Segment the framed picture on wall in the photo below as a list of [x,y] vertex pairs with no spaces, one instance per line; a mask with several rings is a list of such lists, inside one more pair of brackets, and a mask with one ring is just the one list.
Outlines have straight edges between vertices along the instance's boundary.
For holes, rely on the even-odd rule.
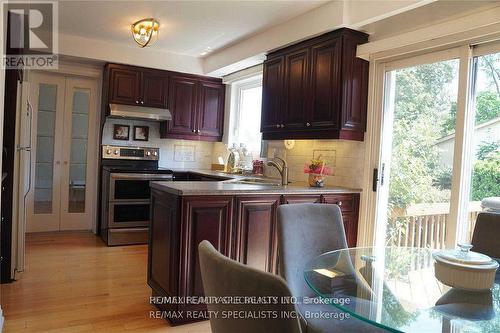
[[130,125],[114,124],[113,135],[113,139],[116,140],[123,140],[128,141],[130,137]]
[[149,127],[147,126],[134,126],[134,134],[133,139],[136,141],[148,141],[149,139]]

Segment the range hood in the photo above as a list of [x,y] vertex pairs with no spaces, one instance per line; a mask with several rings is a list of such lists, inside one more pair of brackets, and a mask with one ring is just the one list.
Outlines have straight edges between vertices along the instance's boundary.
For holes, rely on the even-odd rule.
[[134,106],[109,103],[110,112],[109,117],[116,118],[141,119],[142,120],[157,121],[171,120],[172,118],[170,111],[167,109],[147,107],[138,106]]

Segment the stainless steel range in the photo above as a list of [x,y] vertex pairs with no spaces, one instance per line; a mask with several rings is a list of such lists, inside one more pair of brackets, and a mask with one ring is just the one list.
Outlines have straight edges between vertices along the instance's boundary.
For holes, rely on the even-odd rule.
[[139,244],[147,243],[150,218],[150,181],[158,180],[165,181],[173,180],[173,171],[158,167],[159,153],[159,148],[126,147],[102,145],[102,189],[100,234],[108,246],[120,245]]

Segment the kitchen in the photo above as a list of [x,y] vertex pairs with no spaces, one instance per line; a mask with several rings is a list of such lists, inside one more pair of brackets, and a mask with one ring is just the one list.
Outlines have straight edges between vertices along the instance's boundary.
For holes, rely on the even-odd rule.
[[[497,54],[497,2],[482,2],[406,1],[401,2],[325,1],[106,2],[48,1],[53,17],[51,55],[57,55],[56,68],[7,68],[5,72],[3,140],[2,247],[1,261],[3,328],[6,332],[70,329],[85,331],[219,331],[217,320],[208,316],[215,305],[200,303],[163,303],[164,298],[197,299],[213,293],[203,255],[210,247],[199,245],[208,240],[218,253],[256,272],[285,277],[295,297],[293,280],[286,277],[287,243],[281,223],[289,207],[316,207],[319,213],[335,205],[341,231],[323,233],[343,238],[343,249],[380,248],[389,245],[441,249],[472,242],[475,221],[500,194],[492,181],[481,185],[481,193],[475,196],[475,164],[494,160],[495,147],[480,158],[470,158],[468,150],[482,151],[473,140],[468,101],[468,89],[494,94],[487,67],[468,65]],[[329,306],[328,314],[351,314],[349,320],[336,320],[334,326],[320,331],[371,332],[395,329],[393,324],[350,309]],[[25,57],[16,35],[26,18],[17,13],[25,8],[47,10],[27,0],[28,7],[8,7],[6,53]],[[420,123],[410,114],[426,104],[440,128],[430,134],[428,119]],[[315,296],[324,297],[313,284],[321,282],[303,270],[310,262],[300,267],[301,283]],[[494,110],[480,126],[489,126],[485,139],[493,147],[498,139]],[[440,166],[430,162],[403,149],[412,145],[444,160]],[[353,255],[352,266],[365,272],[375,254]],[[428,137],[414,138],[412,129],[399,130],[407,116]],[[311,227],[303,233],[315,235],[314,218],[295,214]],[[338,247],[325,247],[302,257],[311,259]],[[477,71],[477,86],[465,81],[467,71]],[[442,137],[453,142],[451,148],[436,148]],[[404,331],[415,331],[418,321],[398,327]],[[34,29],[29,40],[48,36]],[[407,74],[415,87],[403,89]],[[485,14],[490,20],[488,30],[481,21]],[[403,303],[410,300],[389,288]],[[330,266],[320,270],[330,278]],[[418,102],[421,96],[431,96],[430,101]],[[427,72],[427,64],[439,66]],[[365,293],[366,284],[356,290]],[[454,29],[463,26],[461,35]]]

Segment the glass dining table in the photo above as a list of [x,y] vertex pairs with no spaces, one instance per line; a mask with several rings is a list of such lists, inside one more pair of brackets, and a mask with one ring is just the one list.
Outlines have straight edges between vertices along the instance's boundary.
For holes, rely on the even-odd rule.
[[434,332],[453,333],[470,332],[487,333],[500,332],[500,275],[498,271],[492,290],[477,292],[456,289],[445,285],[436,279],[434,272],[434,260],[431,253],[436,250],[401,247],[364,247],[338,250],[326,253],[315,258],[307,264],[304,270],[304,276],[307,284],[321,300],[365,322],[392,332]]

